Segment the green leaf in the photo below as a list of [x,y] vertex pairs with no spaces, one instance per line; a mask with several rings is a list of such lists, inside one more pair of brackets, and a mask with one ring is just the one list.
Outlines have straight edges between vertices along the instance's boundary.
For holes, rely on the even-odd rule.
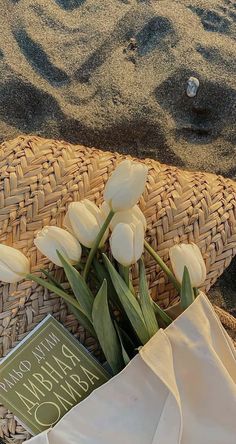
[[108,228],[112,218],[113,218],[114,214],[113,210],[110,210],[110,211],[99,232],[91,249],[90,249],[89,253],[85,266],[83,275],[86,282],[89,272],[91,266],[97,250],[99,247],[99,245],[107,229]]
[[121,346],[114,326],[111,317],[108,304],[107,295],[107,283],[105,279],[102,285],[95,298],[93,306],[92,314],[93,324],[100,344],[107,361],[111,368],[114,374],[118,374],[124,366],[122,355]]
[[182,282],[180,295],[181,299],[180,304],[181,302],[181,306],[183,309],[184,310],[190,306],[194,300],[194,293],[190,278],[190,276],[187,268],[185,265],[184,270]]
[[147,329],[140,306],[137,300],[127,286],[121,277],[105,254],[103,254],[105,264],[108,270],[120,301],[123,306],[127,316],[134,330],[140,341],[144,345],[149,339],[149,335]]
[[47,278],[50,283],[54,285],[63,290],[63,287],[61,285],[50,272],[44,269],[40,269],[40,270]]
[[163,321],[166,326],[170,325],[173,321],[171,317],[162,309],[161,308],[157,303],[153,301],[153,306],[155,314],[158,317]]
[[97,336],[92,324],[88,319],[86,315],[84,315],[82,311],[74,307],[74,306],[67,302],[67,305],[70,311],[75,317],[78,320],[79,324],[83,326],[94,338],[98,340]]
[[121,334],[119,330],[119,327],[116,321],[115,324],[115,325],[118,337],[119,337],[122,353],[123,359],[126,366],[130,361],[130,357],[129,359],[128,353],[127,353],[123,343],[123,340]]
[[107,270],[104,266],[104,264],[100,263],[98,259],[94,257],[93,263],[94,269],[97,275],[101,285],[104,279],[106,279],[107,283],[107,285],[108,297],[117,308],[121,309],[121,305],[116,292],[110,276]]
[[150,338],[157,332],[159,328],[155,314],[154,309],[152,302],[152,300],[149,293],[144,264],[142,259],[140,259],[139,262],[139,289],[140,305]]
[[70,285],[76,298],[87,317],[92,322],[92,310],[94,299],[93,295],[91,291],[85,282],[83,277],[80,274],[67,260],[58,250],[57,252],[58,256],[63,266],[66,275]]
[[52,292],[63,298],[67,303],[68,304],[76,310],[74,313],[81,324],[87,330],[94,336],[96,337],[96,335],[93,327],[92,324],[85,314],[77,301],[71,296],[65,292],[65,291],[49,282],[37,276],[30,274],[29,273],[26,277],[27,279],[32,280]]
[[136,355],[136,350],[139,345],[135,345],[133,341],[128,334],[127,331],[122,328],[120,324],[117,323],[121,337],[122,337],[122,341],[129,356],[132,358]]

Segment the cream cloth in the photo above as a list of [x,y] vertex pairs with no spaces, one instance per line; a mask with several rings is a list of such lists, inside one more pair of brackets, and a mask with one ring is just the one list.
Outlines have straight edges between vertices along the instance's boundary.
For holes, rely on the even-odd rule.
[[31,444],[225,444],[236,444],[236,354],[232,343],[215,314],[205,294],[200,294],[193,304],[165,330],[161,330],[141,349],[139,353],[122,372],[98,389],[70,411],[49,431],[41,433],[27,442]]

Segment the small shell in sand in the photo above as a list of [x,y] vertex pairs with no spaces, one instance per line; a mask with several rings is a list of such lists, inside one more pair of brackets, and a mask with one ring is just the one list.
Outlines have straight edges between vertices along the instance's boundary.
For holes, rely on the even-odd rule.
[[187,87],[186,92],[188,97],[195,97],[197,93],[198,87],[199,89],[199,81],[198,79],[194,77],[190,77],[187,82]]

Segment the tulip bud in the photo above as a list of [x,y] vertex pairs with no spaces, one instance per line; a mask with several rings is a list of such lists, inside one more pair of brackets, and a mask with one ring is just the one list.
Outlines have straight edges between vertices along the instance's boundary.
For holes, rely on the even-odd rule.
[[70,233],[63,229],[55,226],[46,226],[38,233],[36,239],[35,237],[34,243],[41,253],[50,259],[50,261],[59,266],[62,266],[61,262],[58,256],[57,251],[59,251],[62,255],[66,257],[68,261],[72,264],[77,264],[80,260],[82,251],[81,246],[77,239]]
[[112,254],[115,259],[121,264],[126,267],[137,262],[140,258],[143,252],[144,248],[144,231],[142,222],[139,221],[135,224],[118,223],[115,227],[110,238],[110,245]]
[[11,247],[1,244],[0,245],[0,281],[8,283],[14,283],[19,281],[23,279],[30,271],[30,266],[29,261],[24,254],[17,250]]
[[[104,222],[106,218],[106,214],[92,202],[87,199],[82,200],[84,201],[76,202],[72,202],[69,206],[64,221],[64,225],[81,243],[83,245],[88,248],[92,248],[93,245]],[[107,230],[104,235],[101,242],[100,246],[104,245],[109,233],[109,230]]]
[[145,188],[145,184],[147,179],[148,169],[146,165],[139,163],[133,162],[130,160],[123,160],[117,167],[109,179],[105,187],[104,194],[104,198],[105,200],[113,211],[122,211],[127,210],[133,207],[138,201]]
[[182,281],[185,265],[188,269],[189,273],[191,282],[193,287],[200,287],[204,282],[206,278],[206,267],[201,252],[199,248],[196,244],[193,243],[189,244],[181,244],[175,245],[169,249],[169,254],[170,258],[172,267],[177,280],[181,283]]
[[119,223],[134,224],[134,225],[140,222],[142,223],[144,231],[146,231],[147,225],[147,223],[144,215],[138,206],[139,205],[135,205],[135,206],[128,210],[122,211],[117,211],[113,217],[111,221],[110,226],[111,230],[114,230],[115,226]]

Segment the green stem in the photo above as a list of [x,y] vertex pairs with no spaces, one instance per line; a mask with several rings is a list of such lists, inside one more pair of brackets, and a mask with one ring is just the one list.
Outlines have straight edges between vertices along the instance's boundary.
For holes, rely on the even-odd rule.
[[55,293],[59,296],[61,297],[67,302],[76,308],[81,310],[81,308],[77,301],[73,297],[68,294],[63,290],[59,287],[56,286],[56,285],[46,281],[35,275],[31,274],[27,274],[26,277],[27,280],[32,280],[42,286]]
[[194,287],[193,289],[195,298],[199,295],[199,291],[198,288]]
[[180,283],[177,281],[174,275],[164,262],[160,257],[154,250],[147,242],[145,239],[144,244],[145,248],[153,258],[158,264],[168,277],[178,291],[180,291],[181,287]]
[[104,235],[114,215],[113,209],[112,211],[111,209],[96,239],[94,244],[89,253],[86,264],[84,270],[83,276],[85,280],[86,281],[88,277],[89,271],[93,260],[97,250]]
[[132,279],[130,279],[129,283],[130,287],[130,291],[132,292],[135,297],[136,297],[136,293],[134,287],[133,286]]
[[122,276],[128,288],[130,289],[130,280],[129,273],[130,271],[129,266],[122,266]]
[[133,294],[135,297],[135,291],[132,283],[132,279],[130,277],[130,268],[128,265],[127,267],[122,265],[123,264],[118,264],[119,272],[126,284],[129,289]]

